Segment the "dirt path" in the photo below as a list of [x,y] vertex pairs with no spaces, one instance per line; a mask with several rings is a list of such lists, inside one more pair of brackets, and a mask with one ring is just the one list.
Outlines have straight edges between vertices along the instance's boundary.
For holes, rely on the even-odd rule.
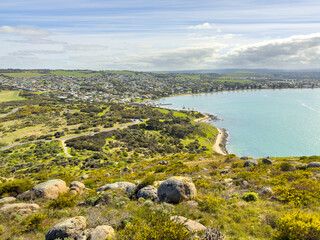
[[17,109],[14,109],[8,113],[0,115],[0,118],[4,118],[18,111],[20,108],[15,108]]
[[[14,147],[29,143],[43,142],[60,141],[61,141],[63,146],[64,146],[64,142],[68,140],[84,136],[91,136],[95,135],[99,133],[105,132],[109,132],[118,129],[123,129],[128,127],[134,125],[141,123],[141,121],[139,120],[135,120],[130,123],[122,126],[111,128],[103,131],[91,133],[86,133],[70,137],[56,139],[48,140],[39,140],[26,142],[14,144],[4,147],[0,148],[0,151],[6,150]],[[69,156],[72,157],[71,155],[67,153],[67,151],[66,147],[67,146],[63,147],[64,151],[68,157]]]

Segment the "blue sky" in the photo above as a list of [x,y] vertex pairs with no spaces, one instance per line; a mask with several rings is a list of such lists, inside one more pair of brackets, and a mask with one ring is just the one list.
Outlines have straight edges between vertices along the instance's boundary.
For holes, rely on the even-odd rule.
[[224,68],[254,68],[311,69],[318,68],[317,63],[320,57],[320,1],[292,1],[218,0],[214,1],[204,0],[193,1],[185,0],[160,1],[132,0],[23,0],[2,0],[0,4],[0,68],[30,68],[101,69],[159,70],[213,69]]

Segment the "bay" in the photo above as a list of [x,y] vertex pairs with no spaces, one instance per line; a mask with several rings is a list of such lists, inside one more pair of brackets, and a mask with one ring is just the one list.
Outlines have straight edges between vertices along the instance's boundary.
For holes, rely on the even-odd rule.
[[188,95],[165,98],[158,101],[155,103],[172,104],[168,107],[177,108],[184,108],[212,114],[224,120],[210,123],[220,128],[224,128],[228,131],[229,135],[227,148],[229,153],[233,153],[239,156],[248,156],[256,158],[269,156],[272,157],[301,156],[320,155],[320,89],[285,89],[281,90],[256,90],[225,92],[212,93],[208,94]]

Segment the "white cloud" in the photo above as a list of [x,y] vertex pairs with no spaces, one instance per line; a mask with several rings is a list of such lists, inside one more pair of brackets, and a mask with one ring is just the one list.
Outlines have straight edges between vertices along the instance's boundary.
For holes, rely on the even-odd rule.
[[232,50],[220,59],[220,64],[221,66],[225,65],[233,67],[244,67],[248,68],[252,67],[265,68],[303,68],[303,64],[307,68],[318,68],[317,64],[320,59],[320,33],[315,34],[305,35],[298,35],[283,39],[272,40],[240,47]]
[[95,51],[104,50],[108,47],[105,46],[99,45],[83,45],[77,44],[79,45],[73,44],[69,44],[65,46],[65,50],[70,51]]
[[188,29],[198,30],[202,30],[215,29],[219,32],[221,32],[221,29],[217,28],[215,24],[211,24],[207,22],[199,25],[189,26]]
[[26,36],[43,36],[50,35],[50,32],[45,30],[39,29],[35,27],[31,26],[20,26],[16,27],[6,26],[1,26],[0,29],[0,33],[13,34],[21,35]]

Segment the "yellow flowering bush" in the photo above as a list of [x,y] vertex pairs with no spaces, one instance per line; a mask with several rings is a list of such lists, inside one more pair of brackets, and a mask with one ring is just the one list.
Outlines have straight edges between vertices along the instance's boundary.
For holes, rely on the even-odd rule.
[[320,199],[320,184],[318,181],[311,179],[304,179],[293,182],[289,185],[283,185],[275,186],[273,189],[275,193],[279,198],[282,202],[287,203],[294,206],[306,206],[319,201]]
[[305,213],[298,211],[293,213],[288,213],[278,220],[278,230],[275,235],[276,240],[320,240],[320,219],[318,215]]

